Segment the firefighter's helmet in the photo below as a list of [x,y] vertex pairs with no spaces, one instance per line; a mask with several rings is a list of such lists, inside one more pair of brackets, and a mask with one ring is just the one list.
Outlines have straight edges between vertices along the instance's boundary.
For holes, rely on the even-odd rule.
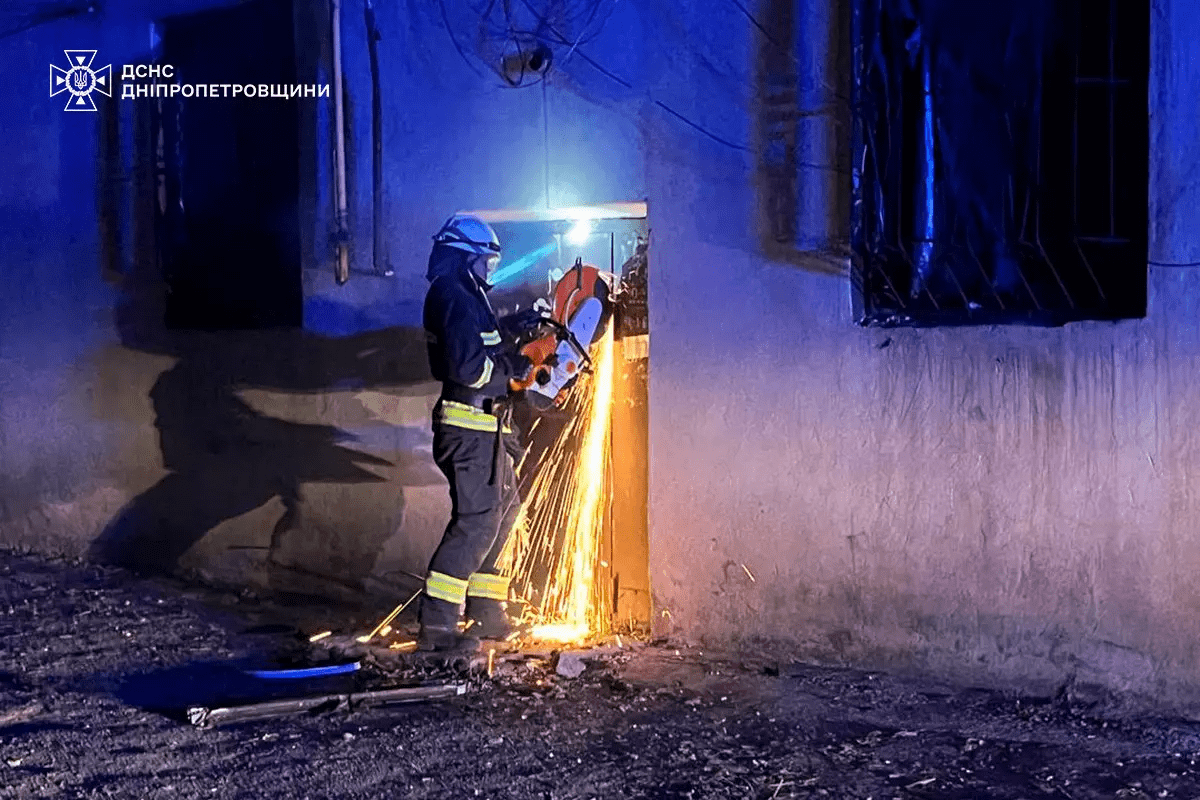
[[433,238],[435,243],[463,250],[476,255],[498,256],[501,252],[501,246],[495,230],[478,216],[466,214],[457,214],[449,218]]

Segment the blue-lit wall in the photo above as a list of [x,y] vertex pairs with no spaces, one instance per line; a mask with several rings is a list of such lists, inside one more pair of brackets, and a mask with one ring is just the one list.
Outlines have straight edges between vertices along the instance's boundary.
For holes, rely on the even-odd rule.
[[[114,310],[119,294],[101,252],[99,222],[101,121],[97,113],[64,113],[65,97],[49,98],[48,65],[66,66],[64,48],[98,49],[95,66],[143,58],[149,45],[148,16],[123,8],[113,15],[74,18],[34,27],[0,40],[0,63],[7,77],[3,96],[9,111],[0,122],[0,157],[7,166],[0,178],[0,252],[8,287],[0,296],[0,515],[11,537],[33,546],[78,548],[78,539],[95,534],[97,522],[118,512],[130,489],[153,468],[137,462],[154,459],[153,428],[146,435],[123,425],[123,417],[134,409],[113,407],[121,384],[137,377],[107,372],[102,365],[116,341]],[[5,30],[27,22],[26,16],[4,10]],[[135,460],[124,458],[138,437],[150,439]]]
[[[344,29],[350,122],[352,280],[333,283],[331,101],[303,106],[304,336],[271,341],[236,335],[187,348],[132,346],[113,318],[125,290],[106,282],[96,223],[96,125],[46,101],[44,63],[65,46],[110,48],[112,62],[141,56],[147,15],[53,24],[0,42],[10,108],[0,143],[14,169],[0,179],[7,218],[0,235],[10,286],[0,301],[2,521],[5,539],[48,549],[81,550],[130,510],[128,504],[165,480],[153,388],[183,360],[169,389],[233,395],[263,417],[354,433],[360,441],[336,444],[384,459],[385,465],[331,450],[330,431],[307,428],[332,466],[305,472],[294,467],[303,450],[279,452],[289,488],[256,504],[240,496],[185,555],[183,564],[245,581],[275,580],[262,554],[280,530],[276,559],[319,591],[386,590],[421,568],[444,523],[444,485],[428,469],[426,421],[435,390],[406,331],[417,325],[429,236],[453,210],[647,199],[651,234],[650,557],[657,620],[674,633],[709,643],[776,642],[813,657],[874,666],[906,667],[1043,689],[1096,686],[1183,704],[1200,690],[1194,521],[1200,508],[1191,480],[1200,458],[1196,414],[1200,285],[1191,269],[1151,269],[1148,319],[1118,324],[879,332],[853,326],[849,282],[834,259],[805,253],[845,235],[846,197],[832,164],[839,122],[833,112],[803,117],[798,170],[795,247],[766,244],[761,110],[763,37],[732,3],[651,12],[624,2],[582,52],[613,75],[605,76],[577,54],[557,62],[547,88],[508,89],[480,78],[448,39],[438,3],[378,4],[384,90],[385,240],[393,278],[371,276],[370,90],[361,8],[347,9]],[[1162,0],[1153,19],[1151,238],[1154,259],[1198,261],[1196,105],[1200,18],[1185,0]],[[809,76],[797,92],[801,111],[825,108],[844,53],[829,48],[839,35],[824,2],[797,0],[795,54]],[[308,80],[329,82],[323,11],[299,13]],[[206,497],[233,497],[230,481],[201,486]]]
[[[654,251],[651,285],[651,580],[673,626],[703,641],[788,639],[810,654],[851,663],[878,663],[1004,681],[1030,691],[1114,689],[1123,697],[1194,702],[1200,626],[1193,613],[1197,600],[1196,492],[1197,276],[1195,269],[1151,268],[1149,316],[1144,321],[1074,325],[1058,330],[1011,328],[875,331],[852,326],[849,280],[763,258],[752,236],[753,171],[694,135],[687,144],[647,163]],[[1197,100],[1200,17],[1188,3],[1157,1],[1153,18],[1151,258],[1169,262],[1200,261],[1195,164],[1200,151],[1193,110]],[[714,114],[715,95],[698,93],[676,109],[737,139],[753,132]],[[755,34],[725,21],[725,52],[741,54]],[[821,12],[809,6],[805,24],[819,38]],[[820,241],[820,215],[806,223],[811,239]]]

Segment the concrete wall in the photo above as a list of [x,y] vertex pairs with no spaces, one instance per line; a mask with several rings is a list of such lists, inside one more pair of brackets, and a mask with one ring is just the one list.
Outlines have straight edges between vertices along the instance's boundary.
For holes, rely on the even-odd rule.
[[[40,24],[0,41],[0,62],[12,77],[5,97],[14,110],[2,123],[6,170],[0,190],[0,254],[13,287],[0,295],[0,529],[3,542],[48,552],[83,555],[284,590],[353,598],[367,591],[406,595],[415,582],[396,567],[420,564],[444,521],[445,483],[427,455],[429,392],[423,338],[410,313],[336,330],[203,334],[165,329],[163,287],[151,240],[154,177],[147,125],[149,100],[97,97],[101,112],[67,114],[62,98],[47,99],[46,62],[62,63],[64,48],[97,48],[96,66],[149,63],[152,19],[204,12],[228,3],[192,1],[154,3],[112,2],[92,16]],[[298,14],[296,28],[303,53],[328,36]],[[310,146],[302,169],[309,199],[315,194],[317,154]],[[309,98],[301,110],[314,128],[331,102]],[[312,201],[303,209],[309,245],[316,236]],[[433,485],[436,507],[423,516],[419,495]],[[329,83],[328,75],[309,73],[306,82]],[[15,12],[4,12],[14,26],[29,21]],[[389,545],[397,558],[380,562]],[[406,525],[423,536],[404,536]]]
[[[423,572],[450,510],[445,482],[430,460],[429,414],[439,389],[430,379],[419,322],[430,237],[448,215],[462,208],[536,207],[645,197],[637,91],[593,96],[572,83],[512,90],[457,55],[435,5],[378,3],[384,120],[386,256],[395,277],[374,275],[371,182],[371,93],[362,6],[347,5],[342,26],[346,76],[352,277],[344,287],[333,282],[333,98],[300,100],[304,330],[200,334],[163,328],[164,288],[152,252],[153,155],[146,146],[147,100],[110,99],[100,114],[64,114],[60,99],[46,100],[45,70],[27,66],[61,58],[64,47],[96,47],[99,63],[142,64],[150,59],[149,23],[160,16],[198,13],[229,4],[188,0],[152,7],[129,0],[79,20],[48,22],[1,42],[0,62],[15,75],[13,104],[30,112],[4,122],[10,172],[0,202],[11,224],[0,225],[8,271],[26,278],[3,296],[2,374],[0,540],[49,552],[79,554],[284,590],[350,597],[364,592],[407,597]],[[328,9],[319,3],[299,3],[295,14],[301,83],[331,84]]]
[[[953,672],[968,679],[1007,682],[1047,692],[1065,686],[1084,694],[1101,686],[1144,699],[1195,702],[1197,660],[1195,500],[1196,274],[1188,269],[1152,269],[1149,318],[1135,322],[1075,325],[1059,330],[1012,328],[870,332],[851,325],[848,280],[763,260],[745,232],[753,228],[743,208],[697,217],[696,208],[712,208],[716,180],[699,166],[720,156],[696,151],[689,164],[657,160],[649,166],[655,256],[651,282],[651,578],[668,627],[706,642],[785,641],[818,658]],[[1186,3],[1160,2],[1154,15],[1152,251],[1158,260],[1196,261],[1194,165],[1200,146],[1192,125],[1199,19]],[[754,172],[726,157],[720,170],[731,202],[749,197]],[[685,113],[703,113],[699,98]]]
[[[312,185],[312,241],[305,253],[305,328],[320,336],[344,336],[382,328],[419,326],[427,283],[424,277],[431,237],[452,212],[469,209],[539,208],[646,198],[639,123],[644,97],[632,90],[593,92],[564,73],[551,82],[514,89],[504,85],[470,47],[468,27],[454,33],[468,57],[460,56],[444,25],[439,5],[411,0],[405,3],[376,4],[383,103],[384,211],[383,251],[376,260],[373,250],[371,163],[371,89],[365,22],[358,8],[347,9],[343,29],[350,141],[350,193],[351,277],[345,285],[336,285],[329,236],[335,228],[331,105],[322,106],[311,132],[316,178]],[[446,486],[441,478],[404,487],[405,516],[382,546],[372,572],[384,583],[391,576],[423,572],[450,512]],[[406,426],[413,453],[432,469],[428,417],[441,387],[428,381],[409,388],[415,416],[392,421]],[[311,510],[332,529],[371,500],[349,499]],[[611,29],[625,37],[637,35],[638,17],[630,8]],[[446,3],[456,20],[474,16],[464,3]],[[314,8],[306,21],[315,30],[324,24],[323,10]],[[394,269],[394,277],[378,277],[384,267]]]
[[[5,273],[26,275],[3,294],[2,514],[4,538],[46,549],[84,550],[119,519],[155,519],[163,507],[185,508],[183,564],[241,580],[387,592],[420,567],[439,532],[446,499],[427,459],[424,420],[434,395],[411,331],[417,323],[429,235],[455,209],[649,199],[651,233],[650,554],[657,620],[669,632],[711,643],[777,643],[808,656],[868,665],[944,670],[971,679],[1042,689],[1097,686],[1184,705],[1197,699],[1197,640],[1192,472],[1200,453],[1195,433],[1197,277],[1187,269],[1152,269],[1148,319],[1118,324],[879,332],[852,325],[849,282],[829,251],[844,234],[846,197],[837,148],[845,52],[830,47],[845,27],[817,0],[749,4],[775,35],[768,41],[732,3],[701,11],[617,5],[601,36],[559,60],[548,86],[510,90],[479,76],[448,39],[437,3],[378,4],[385,86],[386,244],[395,278],[371,276],[369,86],[361,20],[349,11],[345,28],[351,126],[353,275],[345,287],[332,282],[329,102],[306,106],[305,329],[296,335],[130,347],[112,318],[128,292],[106,284],[96,217],[96,130],[45,100],[40,64],[79,36],[111,49],[111,60],[137,60],[145,17],[52,25],[3,42],[3,66],[25,118],[5,122],[7,161],[23,166],[3,179]],[[1196,261],[1196,69],[1200,19],[1183,0],[1160,0],[1154,15],[1152,250],[1161,261]],[[206,391],[228,412],[182,434],[185,469],[170,469],[159,442],[163,401],[183,409]],[[782,71],[778,47],[792,47],[802,68],[787,134],[797,147],[782,158],[769,147],[778,117],[764,105]],[[209,459],[206,432],[244,424],[247,412],[266,422],[238,439],[274,443],[249,471],[238,457]],[[328,48],[317,9],[299,14],[309,72],[325,83],[317,57]],[[272,572],[264,556],[275,532],[287,540],[274,553],[287,569]],[[312,449],[290,448],[300,429],[326,460],[310,471]],[[143,517],[135,499],[156,487],[165,495]],[[357,455],[338,449],[338,432],[358,434]],[[771,203],[781,187],[793,186],[791,205]],[[257,492],[240,495],[249,474]]]

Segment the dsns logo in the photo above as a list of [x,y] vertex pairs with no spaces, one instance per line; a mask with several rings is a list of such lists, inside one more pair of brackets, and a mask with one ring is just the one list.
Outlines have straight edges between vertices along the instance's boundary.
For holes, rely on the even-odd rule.
[[64,92],[70,93],[65,110],[70,111],[97,111],[96,107],[91,95],[93,90],[111,98],[111,64],[95,70],[91,67],[97,51],[93,50],[65,50],[69,68],[65,70],[54,65],[50,65],[50,96],[54,97]]

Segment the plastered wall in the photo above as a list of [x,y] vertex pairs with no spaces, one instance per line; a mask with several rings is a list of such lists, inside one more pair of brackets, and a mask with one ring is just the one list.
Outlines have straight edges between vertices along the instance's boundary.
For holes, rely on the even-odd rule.
[[[758,16],[789,25],[800,71],[796,108],[818,110],[795,129],[794,247],[769,244],[779,166],[765,151],[764,89],[779,60],[735,5],[698,11],[620,7],[584,51],[608,76],[577,55],[559,62],[548,86],[513,90],[481,78],[455,50],[434,7],[413,0],[379,9],[384,95],[386,278],[372,276],[368,68],[360,18],[347,16],[353,275],[344,287],[333,284],[330,102],[312,103],[303,110],[305,331],[286,335],[130,343],[127,325],[153,325],[153,291],[114,281],[97,226],[97,130],[45,102],[44,69],[26,70],[76,39],[91,37],[117,61],[140,58],[146,11],[47,26],[2,42],[8,96],[26,112],[6,118],[1,146],[15,169],[0,182],[0,257],[12,279],[1,297],[0,525],[5,541],[52,551],[88,552],[121,519],[153,531],[155,491],[186,512],[178,564],[233,580],[330,593],[403,592],[439,535],[447,500],[428,459],[425,420],[434,396],[416,334],[429,236],[452,210],[648,200],[650,232],[649,554],[655,618],[666,633],[709,643],[769,645],[827,661],[923,670],[1044,690],[1104,691],[1187,706],[1197,695],[1196,509],[1197,279],[1190,269],[1152,268],[1148,319],[1053,329],[860,330],[851,321],[850,285],[836,258],[811,254],[843,236],[845,195],[838,174],[839,24],[821,3],[747,5]],[[1183,1],[1161,0],[1153,18],[1151,258],[1197,261],[1195,103],[1200,17]],[[296,27],[307,43],[301,68],[325,83],[323,11],[301,8]],[[222,411],[198,426],[186,412],[200,395]],[[137,260],[129,232],[118,273]],[[220,451],[221,433],[233,429],[237,447]]]

